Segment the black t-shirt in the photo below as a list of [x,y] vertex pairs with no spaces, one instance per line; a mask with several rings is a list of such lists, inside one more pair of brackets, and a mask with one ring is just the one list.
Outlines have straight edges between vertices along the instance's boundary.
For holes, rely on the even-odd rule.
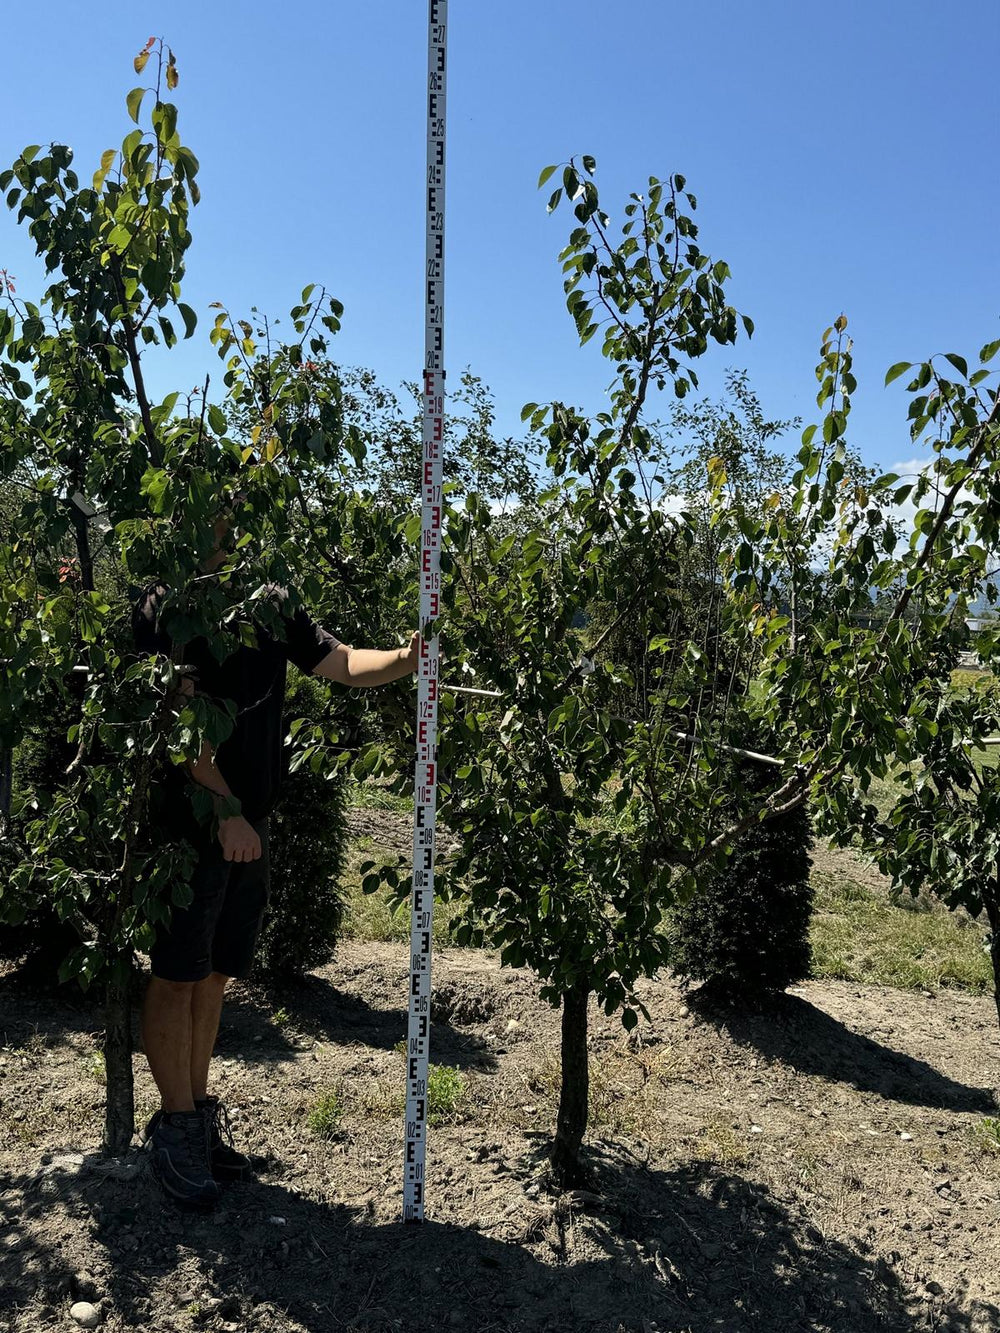
[[[287,590],[275,587],[267,592],[278,613],[275,630],[256,624],[256,646],[242,646],[220,663],[203,636],[183,645],[182,663],[191,667],[197,693],[220,703],[231,701],[236,707],[234,730],[216,751],[216,766],[241,804],[243,815],[252,822],[268,815],[276,802],[282,775],[282,716],[287,660],[309,675],[341,641],[313,622],[303,607],[286,614]],[[134,608],[133,623],[136,646],[140,652],[170,654],[174,644],[159,622],[160,608],[167,591],[163,585],[154,585],[145,592]],[[172,806],[182,794],[186,782],[181,769],[171,766],[173,773],[166,776],[164,795]]]

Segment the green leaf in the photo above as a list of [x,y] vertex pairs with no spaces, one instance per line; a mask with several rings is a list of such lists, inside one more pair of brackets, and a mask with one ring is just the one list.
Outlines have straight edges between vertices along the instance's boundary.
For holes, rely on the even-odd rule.
[[913,363],[905,362],[900,362],[895,364],[887,371],[884,381],[884,386],[888,385],[903,374],[910,369]]
[[151,118],[154,130],[161,144],[167,144],[173,136],[176,130],[177,110],[176,105],[169,103],[158,103],[154,109]]
[[583,155],[581,160],[584,169],[589,175],[593,176],[596,168],[596,161],[594,157],[590,155]]
[[109,248],[116,250],[122,254],[132,242],[132,233],[124,226],[119,224],[112,231],[108,239]]
[[208,419],[210,427],[215,434],[221,436],[225,435],[227,428],[227,421],[224,413],[220,407],[214,403],[209,405],[207,412]]
[[155,301],[163,297],[170,282],[171,270],[168,261],[164,258],[159,259],[154,258],[143,266],[141,276],[142,283],[148,293]]
[[551,177],[557,169],[557,165],[551,165],[546,167],[541,171],[536,188],[541,188]]
[[992,360],[1000,349],[1000,338],[984,345],[980,351],[979,355],[979,359],[982,364],[985,364]]
[[560,188],[554,191],[550,197],[546,208],[549,213],[553,212],[557,206],[562,196],[562,189]]
[[170,492],[171,488],[171,482],[168,473],[161,469],[149,469],[143,477],[143,489],[149,499],[151,509],[153,513],[160,514],[169,513],[171,506]]
[[128,161],[132,161],[134,155],[143,142],[144,135],[142,130],[138,128],[129,133],[123,141],[121,151],[124,159]]
[[409,516],[403,526],[403,530],[405,538],[410,544],[414,543],[420,538],[422,527],[421,515],[417,512]]
[[139,116],[139,112],[146,88],[138,87],[131,90],[127,95],[126,101],[128,112],[132,120],[138,124]]
[[189,181],[193,182],[194,177],[200,169],[200,162],[190,149],[182,146],[178,151],[176,165],[181,174],[186,175]]
[[968,378],[968,368],[966,360],[958,354],[950,353],[946,353],[945,358],[964,378]]
[[188,305],[184,303],[178,303],[178,308],[185,326],[185,339],[190,338],[194,332],[197,324],[197,316],[194,310]]
[[93,175],[93,187],[95,191],[100,192],[108,172],[111,168],[117,155],[117,150],[113,149],[109,149],[101,154],[99,170]]

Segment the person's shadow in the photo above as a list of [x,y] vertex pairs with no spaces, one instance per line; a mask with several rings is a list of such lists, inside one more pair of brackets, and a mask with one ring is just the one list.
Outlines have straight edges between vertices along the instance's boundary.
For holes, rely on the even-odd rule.
[[[315,1201],[267,1180],[231,1188],[215,1215],[179,1215],[150,1179],[138,1155],[122,1163],[58,1166],[5,1182],[2,1203],[7,1222],[0,1266],[0,1308],[15,1312],[8,1329],[33,1329],[58,1320],[73,1298],[102,1298],[103,1321],[157,1332],[179,1328],[279,1330],[432,1333],[446,1328],[491,1333],[803,1333],[826,1328],[845,1333],[968,1333],[999,1324],[1000,1310],[954,1292],[932,1298],[909,1287],[884,1260],[863,1246],[825,1237],[765,1187],[705,1163],[660,1171],[605,1157],[602,1198],[584,1215],[572,1199],[531,1198],[511,1179],[509,1207],[472,1228],[450,1222],[445,1209],[417,1227],[374,1217],[374,1211]],[[58,1244],[70,1235],[90,1245],[88,1254]]]
[[756,1009],[731,1004],[705,986],[689,993],[686,1004],[696,1017],[714,1026],[730,1040],[753,1049],[768,1060],[781,1062],[805,1074],[816,1075],[903,1103],[955,1111],[990,1114],[997,1106],[991,1090],[964,1085],[943,1075],[926,1062],[904,1054],[856,1032],[801,997],[781,993],[768,998]]

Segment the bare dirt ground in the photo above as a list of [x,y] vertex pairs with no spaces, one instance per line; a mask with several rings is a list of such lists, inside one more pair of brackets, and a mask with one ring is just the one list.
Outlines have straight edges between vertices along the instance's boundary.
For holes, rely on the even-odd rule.
[[[207,1217],[179,1214],[160,1194],[139,1151],[120,1162],[100,1162],[99,1011],[79,996],[57,1001],[30,991],[14,972],[0,978],[0,1330],[73,1329],[72,1302],[92,1301],[106,1330],[252,1330],[257,1333],[465,1329],[483,1333],[777,1333],[1000,1329],[1000,1158],[988,1133],[1000,1071],[1000,1044],[993,1001],[946,991],[929,996],[825,981],[798,986],[766,1012],[727,1017],[663,977],[644,988],[653,1021],[628,1038],[615,1020],[592,1014],[594,1193],[552,1198],[538,1183],[557,1090],[558,1014],[538,1002],[530,974],[502,970],[492,956],[458,950],[438,952],[432,1060],[459,1068],[467,1091],[453,1116],[430,1131],[427,1223],[401,1225],[401,1099],[406,946],[348,942],[303,988],[268,995],[252,985],[234,987],[222,1019],[215,1086],[230,1106],[238,1143],[259,1156],[257,1180],[227,1189],[221,1209]],[[331,1139],[319,1139],[306,1122],[317,1097],[338,1092],[343,1113]],[[140,1114],[153,1110],[154,1089],[139,1055],[134,1062]]]

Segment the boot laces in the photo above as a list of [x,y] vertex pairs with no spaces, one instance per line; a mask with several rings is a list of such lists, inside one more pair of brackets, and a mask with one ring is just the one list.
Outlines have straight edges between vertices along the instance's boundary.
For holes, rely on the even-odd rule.
[[229,1115],[225,1104],[218,1099],[210,1099],[207,1103],[207,1112],[206,1119],[208,1123],[210,1147],[215,1138],[225,1143],[231,1148],[235,1148]]
[[193,1159],[197,1161],[205,1157],[210,1148],[210,1140],[209,1127],[199,1119],[185,1117],[182,1124],[186,1144]]

